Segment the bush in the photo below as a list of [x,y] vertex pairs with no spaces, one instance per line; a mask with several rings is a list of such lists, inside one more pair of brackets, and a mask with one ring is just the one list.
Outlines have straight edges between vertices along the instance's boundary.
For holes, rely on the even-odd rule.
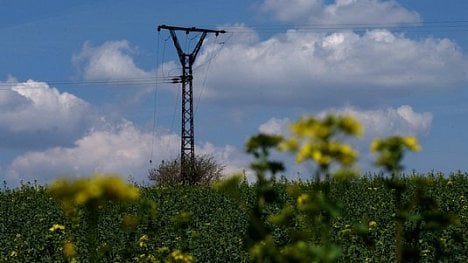
[[[190,163],[185,164],[183,168],[179,157],[171,161],[162,161],[160,165],[156,168],[150,169],[148,178],[158,185],[175,185],[184,183],[184,179],[181,174],[181,168],[186,171],[189,170]],[[224,166],[218,163],[212,155],[201,155],[195,157],[194,170],[190,179],[190,183],[195,184],[206,184],[217,180],[221,178],[223,174]]]

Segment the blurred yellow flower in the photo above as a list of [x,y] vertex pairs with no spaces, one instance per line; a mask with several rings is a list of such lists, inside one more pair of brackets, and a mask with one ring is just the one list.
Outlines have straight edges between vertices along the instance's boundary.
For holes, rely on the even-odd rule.
[[145,234],[141,236],[138,241],[138,246],[140,247],[142,247],[146,246],[146,243],[149,239],[149,237]]
[[311,202],[310,196],[308,194],[302,193],[297,199],[297,207],[302,210],[307,210],[310,205],[310,200]]
[[298,142],[296,138],[289,138],[291,139],[283,140],[278,146],[280,150],[285,151],[297,151],[298,147]]
[[175,261],[176,262],[180,262],[189,263],[193,262],[193,258],[192,255],[183,253],[179,250],[174,250],[170,255],[171,259]]
[[363,135],[364,131],[362,126],[355,118],[348,115],[346,115],[341,117],[340,124],[339,124],[342,129],[351,135],[358,136],[356,137],[360,137]]
[[318,150],[316,150],[312,152],[312,159],[316,162],[321,166],[325,166],[329,165],[331,161],[331,157],[329,155],[325,154],[322,152]]
[[373,140],[370,146],[371,151],[378,154],[377,159],[375,162],[376,165],[384,167],[386,170],[394,172],[402,169],[401,161],[403,158],[405,150],[415,151],[416,152],[422,150],[417,140],[414,136],[408,136],[404,137],[400,136],[392,136],[383,139],[377,138]]
[[65,226],[60,224],[53,224],[53,225],[50,229],[49,227],[49,231],[54,232],[58,232],[63,231],[65,230]]
[[412,151],[417,152],[421,150],[421,146],[419,145],[416,137],[412,136],[405,136],[407,137],[403,137],[403,142],[406,147]]
[[70,210],[77,206],[82,206],[91,205],[98,206],[105,201],[118,201],[125,202],[137,200],[139,197],[139,192],[138,188],[126,183],[123,179],[117,176],[111,176],[97,175],[90,178],[85,178],[74,180],[60,179],[53,183],[48,189],[49,193],[54,197],[62,201],[65,210]]
[[63,248],[63,252],[65,256],[65,257],[69,258],[73,258],[75,256],[76,252],[76,248],[75,244],[71,241],[68,241],[64,244]]
[[375,138],[371,143],[370,148],[371,152],[376,152],[378,151],[380,147],[381,141],[379,138]]
[[278,146],[280,150],[296,152],[296,162],[300,163],[308,159],[313,161],[323,168],[327,168],[334,161],[346,166],[350,166],[356,162],[358,154],[352,147],[341,142],[339,135],[344,135],[361,136],[363,133],[363,129],[360,123],[354,118],[350,116],[342,116],[328,115],[323,118],[319,119],[312,117],[305,117],[290,125],[290,129],[292,133],[292,137],[285,140]]

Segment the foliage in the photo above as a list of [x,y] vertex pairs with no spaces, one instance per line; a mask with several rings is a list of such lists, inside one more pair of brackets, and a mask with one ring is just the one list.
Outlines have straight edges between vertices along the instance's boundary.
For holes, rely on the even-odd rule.
[[[207,186],[139,187],[140,201],[125,205],[118,202],[111,202],[99,209],[98,226],[99,253],[105,262],[149,262],[152,257],[164,260],[176,249],[186,254],[191,254],[195,262],[248,262],[250,257],[247,242],[247,234],[249,221],[248,212],[254,205],[256,186],[247,184],[239,175],[232,183],[220,182],[215,185],[219,191]],[[63,247],[72,230],[77,254],[77,261],[82,262],[80,254],[86,252],[86,239],[88,235],[84,227],[84,213],[80,211],[79,228],[72,229],[75,219],[65,217],[59,202],[52,198],[44,186],[25,185],[16,189],[3,189],[0,193],[0,262],[64,262]],[[331,219],[330,240],[340,248],[341,255],[337,262],[395,262],[395,207],[393,203],[393,192],[387,186],[386,176],[370,175],[351,179],[347,181],[332,179],[329,198],[339,204],[337,209],[339,215]],[[437,256],[440,262],[466,262],[468,255],[466,248],[468,241],[468,173],[456,173],[448,174],[431,173],[421,174],[401,175],[401,183],[407,189],[402,196],[402,202],[416,199],[418,178],[428,179],[427,183],[423,189],[425,195],[434,198],[441,212],[458,216],[459,223],[437,231],[429,230],[422,231],[417,242],[420,249],[420,262],[435,262]],[[266,206],[265,217],[277,247],[291,242],[291,236],[300,235],[308,229],[308,224],[299,217],[295,220],[277,225],[278,219],[289,217],[288,211],[280,212],[287,206],[293,207],[293,215],[297,213],[306,193],[313,196],[322,186],[309,181],[295,182],[276,180],[270,185],[278,200]],[[190,213],[190,220],[185,223],[175,221],[182,212]],[[416,229],[413,221],[404,221],[404,231],[408,233]],[[54,224],[64,225],[64,230],[50,231]]]
[[[357,154],[349,145],[342,143],[340,136],[347,135],[359,136],[362,132],[360,124],[354,119],[348,116],[343,117],[328,115],[322,120],[311,117],[302,119],[290,126],[293,137],[286,139],[276,136],[261,134],[251,137],[246,144],[247,152],[252,153],[255,159],[251,166],[257,173],[256,201],[250,212],[248,231],[249,250],[252,260],[258,262],[332,262],[337,260],[341,253],[339,248],[331,239],[329,228],[333,220],[338,214],[336,205],[330,197],[330,165],[335,162],[342,166],[339,170],[340,177],[348,178],[344,174],[354,174],[347,169],[356,161]],[[282,162],[268,160],[270,148],[278,148],[296,153],[296,160],[300,162],[309,159],[317,164],[319,168],[316,173],[316,184],[320,185],[319,179],[322,173],[326,179],[324,187],[313,193],[301,193],[301,189],[292,185],[288,190],[289,194],[297,200],[293,205],[281,202],[273,189],[276,172],[283,170]],[[289,225],[294,225],[303,230],[300,235],[297,229],[287,232],[281,239],[287,238],[287,243],[274,237],[274,227],[280,228]],[[268,206],[278,204],[281,209],[277,213],[268,212]],[[270,172],[272,176],[269,180],[265,178],[265,172]]]
[[[171,161],[162,161],[157,168],[150,169],[148,176],[150,180],[155,182],[158,185],[175,185],[185,183],[181,173],[181,169],[188,171],[191,164],[187,163],[183,165],[187,167],[181,167],[181,162],[179,157]],[[191,176],[191,183],[198,184],[206,184],[220,179],[223,175],[224,166],[218,163],[213,156],[207,155],[195,156],[194,170]]]
[[379,138],[374,139],[370,147],[371,151],[379,154],[375,163],[376,165],[384,168],[394,176],[402,170],[401,162],[403,158],[404,154],[404,150],[408,150],[416,152],[420,151],[421,147],[418,143],[416,138],[412,136],[400,137],[402,136],[394,136],[383,139]]
[[[254,184],[248,184],[244,176],[239,175],[207,185],[158,185],[154,187],[138,187],[127,184],[115,176],[99,176],[71,181],[62,179],[48,187],[26,184],[16,189],[3,188],[0,192],[0,262],[265,262],[404,262],[466,262],[468,258],[468,203],[468,174],[460,172],[448,175],[434,173],[403,175],[401,163],[407,150],[416,151],[421,148],[415,138],[395,136],[376,140],[370,148],[377,156],[375,164],[385,169],[389,176],[379,175],[356,176],[353,166],[358,154],[343,141],[347,138],[362,135],[362,129],[353,118],[328,115],[324,119],[305,118],[291,125],[292,138],[261,134],[253,136],[247,143],[246,150],[255,157],[251,167],[256,172],[257,180]],[[271,151],[276,149],[292,151],[300,161],[308,160],[316,164],[317,175],[327,180],[288,181],[283,178],[276,178],[276,174],[285,170],[281,161],[269,159]]]
[[[431,180],[424,178],[415,178],[413,183],[416,187],[414,197],[409,200],[402,200],[404,195],[408,190],[406,186],[400,179],[400,173],[402,166],[400,163],[404,156],[405,150],[415,151],[419,151],[421,148],[416,138],[411,136],[404,137],[398,136],[394,136],[383,139],[375,139],[371,145],[371,151],[378,154],[376,165],[384,168],[391,174],[391,178],[386,181],[386,186],[393,194],[393,200],[395,207],[395,232],[394,236],[395,242],[395,256],[396,262],[403,262],[403,260],[411,262],[419,262],[421,258],[421,249],[419,244],[420,238],[424,232],[428,232],[439,233],[448,226],[457,224],[458,220],[456,216],[450,213],[440,210],[439,206],[435,199],[427,194],[425,189],[427,185],[431,184]],[[439,260],[443,253],[437,245],[434,249],[434,259]],[[412,228],[404,230],[404,227],[408,222]],[[437,244],[436,240],[432,241]]]

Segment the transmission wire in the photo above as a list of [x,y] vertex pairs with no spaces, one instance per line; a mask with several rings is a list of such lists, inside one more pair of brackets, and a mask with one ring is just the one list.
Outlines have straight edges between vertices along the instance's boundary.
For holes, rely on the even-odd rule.
[[[158,98],[157,94],[158,88],[156,83],[154,88],[153,115],[152,134],[151,150],[150,161],[149,159],[150,166],[153,162],[154,152],[155,136],[157,117],[157,98]],[[156,67],[158,66],[159,60],[160,37],[160,32],[158,32],[157,44],[156,51]],[[158,72],[157,70],[155,71],[156,77],[158,77]]]
[[[205,72],[204,78],[202,84],[202,88],[197,99],[197,102],[195,106],[195,110],[194,112],[196,113],[200,104],[201,98],[206,88],[206,84],[208,73],[210,69],[211,63],[218,55],[222,50],[224,47],[224,43],[223,46],[216,51],[207,61],[207,66]],[[219,40],[217,35],[215,39],[215,43],[216,47],[219,43],[218,40]],[[199,68],[204,65],[202,64],[197,67],[198,68]]]

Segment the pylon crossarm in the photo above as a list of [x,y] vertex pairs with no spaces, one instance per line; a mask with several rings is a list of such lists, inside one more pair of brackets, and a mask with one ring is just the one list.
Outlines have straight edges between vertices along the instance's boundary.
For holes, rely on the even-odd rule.
[[190,65],[193,65],[195,61],[197,55],[200,49],[207,34],[207,32],[203,32],[196,46],[192,52],[189,57],[189,61]]
[[198,32],[215,33],[216,35],[226,33],[226,31],[224,30],[219,30],[207,29],[192,27],[183,27],[173,26],[162,25],[158,26],[158,31],[162,30],[160,29],[174,30],[181,31],[185,31],[186,33],[193,32]]
[[183,66],[186,64],[185,58],[186,56],[182,48],[181,47],[176,34],[174,30],[169,30],[171,37],[173,41],[175,47],[177,51],[179,58],[180,61]]

